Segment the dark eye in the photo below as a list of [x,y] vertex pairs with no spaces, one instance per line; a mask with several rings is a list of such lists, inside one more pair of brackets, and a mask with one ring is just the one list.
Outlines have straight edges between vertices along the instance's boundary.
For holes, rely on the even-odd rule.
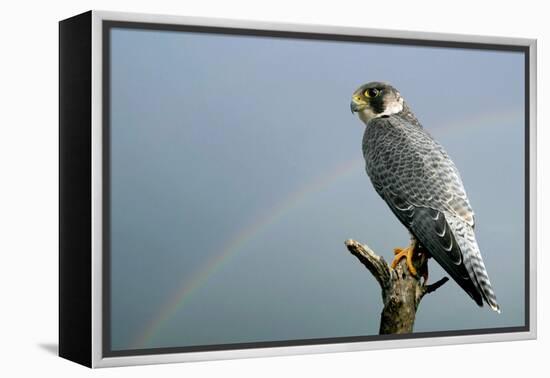
[[366,90],[364,94],[365,94],[366,97],[371,98],[377,97],[380,93],[380,91],[378,89],[374,88],[370,88]]

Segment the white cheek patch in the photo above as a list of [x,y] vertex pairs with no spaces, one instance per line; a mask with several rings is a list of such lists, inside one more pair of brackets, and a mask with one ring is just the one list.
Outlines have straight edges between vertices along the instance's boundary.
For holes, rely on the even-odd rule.
[[399,97],[398,96],[398,100],[393,102],[387,106],[384,112],[378,115],[379,117],[392,115],[401,112],[403,109],[403,98]]

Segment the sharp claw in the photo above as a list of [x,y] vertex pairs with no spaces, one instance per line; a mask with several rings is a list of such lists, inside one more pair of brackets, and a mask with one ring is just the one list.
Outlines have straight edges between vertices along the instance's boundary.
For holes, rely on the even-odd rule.
[[412,259],[412,252],[408,252],[406,257],[407,259],[407,263],[409,270],[412,275],[416,277],[418,276],[417,271],[413,264]]
[[413,261],[413,257],[415,250],[413,246],[409,246],[409,247],[401,249],[402,248],[395,248],[394,251],[395,257],[391,264],[392,269],[395,269],[401,258],[406,258],[407,266],[412,276],[418,277],[418,273],[416,268],[414,266]]

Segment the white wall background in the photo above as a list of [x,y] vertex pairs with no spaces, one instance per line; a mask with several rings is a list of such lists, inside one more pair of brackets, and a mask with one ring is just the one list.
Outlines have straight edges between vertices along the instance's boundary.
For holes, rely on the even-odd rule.
[[[504,376],[525,376],[545,371],[550,334],[547,315],[548,305],[544,297],[549,284],[543,253],[550,240],[544,229],[545,214],[549,211],[543,194],[549,178],[544,164],[550,159],[549,150],[544,148],[550,137],[545,127],[548,111],[550,80],[544,69],[548,63],[550,32],[546,2],[526,0],[519,2],[461,0],[452,2],[395,0],[370,2],[366,0],[310,1],[288,0],[266,1],[241,0],[137,1],[70,1],[65,0],[56,2],[34,1],[5,2],[2,6],[0,76],[0,170],[2,179],[0,186],[0,375],[7,377],[46,375],[55,377],[114,376],[146,377],[151,375],[167,377],[200,376],[278,377],[305,374],[319,377],[393,375],[399,362],[415,367],[408,373],[425,377]],[[539,340],[533,341],[300,356],[108,369],[92,371],[57,357],[57,324],[58,168],[57,100],[58,28],[57,21],[89,9],[113,10],[349,26],[537,38],[539,50],[538,128],[539,144],[539,197],[538,318]],[[423,361],[421,370],[417,370],[419,360]]]

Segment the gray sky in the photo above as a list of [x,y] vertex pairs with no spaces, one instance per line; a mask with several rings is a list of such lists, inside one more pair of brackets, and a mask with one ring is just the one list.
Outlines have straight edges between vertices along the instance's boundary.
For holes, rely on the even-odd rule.
[[[377,334],[382,303],[378,286],[368,271],[347,252],[343,243],[349,237],[366,243],[390,261],[394,247],[408,245],[408,234],[373,189],[362,164],[361,141],[364,125],[349,112],[350,95],[359,85],[369,81],[388,81],[398,88],[427,130],[446,147],[461,173],[476,216],[476,235],[503,314],[498,315],[485,307],[481,309],[452,281],[421,301],[414,331],[436,331],[523,325],[524,294],[523,57],[520,53],[236,36],[174,32],[113,29],[112,36],[111,181],[112,199],[112,349],[182,346],[366,335]],[[444,274],[435,261],[429,261],[432,283]]]

